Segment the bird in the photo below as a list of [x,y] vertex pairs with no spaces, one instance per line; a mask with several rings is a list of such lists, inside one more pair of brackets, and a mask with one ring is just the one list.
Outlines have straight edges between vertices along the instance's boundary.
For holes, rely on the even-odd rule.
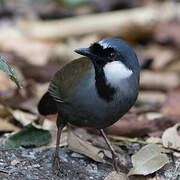
[[59,166],[59,146],[62,129],[66,126],[67,123],[80,127],[94,128],[100,131],[112,154],[112,165],[115,171],[119,172],[118,163],[119,161],[118,156],[104,131],[105,128],[112,125],[128,112],[135,103],[138,96],[140,69],[139,63],[136,54],[130,45],[126,42],[117,38],[107,38],[93,43],[87,48],[80,48],[73,50],[77,53],[83,56],[83,57],[74,60],[67,64],[58,71],[55,74],[51,80],[47,92],[42,97],[38,105],[38,110],[41,115],[57,114],[57,119],[56,123],[57,127],[57,132],[56,149],[53,164],[57,169]]

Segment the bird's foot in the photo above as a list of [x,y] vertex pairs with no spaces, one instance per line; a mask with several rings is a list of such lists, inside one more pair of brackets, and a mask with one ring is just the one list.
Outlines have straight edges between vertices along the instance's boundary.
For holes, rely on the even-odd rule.
[[60,161],[59,156],[55,155],[53,158],[53,162],[52,167],[54,169],[52,169],[55,174],[58,175],[58,174],[60,167]]
[[119,158],[117,154],[114,152],[112,153],[113,167],[114,169],[117,173],[120,172],[118,166],[119,162]]
[[122,164],[120,160],[119,159],[118,155],[114,152],[112,154],[113,167],[114,169],[117,173],[121,172],[127,174],[128,172],[128,170],[126,166]]

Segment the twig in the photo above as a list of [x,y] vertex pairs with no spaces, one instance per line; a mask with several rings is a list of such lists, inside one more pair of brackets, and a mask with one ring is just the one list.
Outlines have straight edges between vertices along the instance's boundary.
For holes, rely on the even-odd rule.
[[149,144],[149,143],[145,141],[139,140],[136,138],[130,138],[119,136],[115,136],[109,135],[108,137],[114,140],[117,140],[127,142],[128,141],[129,142],[136,143],[145,144]]
[[0,172],[4,173],[9,174],[9,172],[5,170],[1,169],[0,168]]
[[[173,11],[173,7],[166,3],[161,3],[151,7],[144,7],[125,10],[120,10],[111,12],[95,14],[80,16],[58,20],[50,21],[29,21],[25,20],[25,21],[21,20],[18,24],[20,29],[25,31],[28,36],[38,39],[55,40],[74,36],[78,36],[90,34],[98,34],[112,36],[115,34],[124,38],[128,38],[128,37],[132,39],[140,36],[146,35],[153,32],[155,26],[160,22],[167,22],[172,19],[176,16],[175,12]],[[180,8],[179,4],[177,4],[176,8]]]

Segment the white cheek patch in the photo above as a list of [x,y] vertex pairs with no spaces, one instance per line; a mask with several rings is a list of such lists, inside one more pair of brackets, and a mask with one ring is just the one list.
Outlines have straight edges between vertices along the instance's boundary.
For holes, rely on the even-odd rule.
[[114,62],[107,63],[104,67],[104,71],[107,82],[111,85],[115,87],[119,86],[120,85],[120,81],[126,78],[129,78],[132,74],[133,72],[121,62],[119,61],[112,61]]

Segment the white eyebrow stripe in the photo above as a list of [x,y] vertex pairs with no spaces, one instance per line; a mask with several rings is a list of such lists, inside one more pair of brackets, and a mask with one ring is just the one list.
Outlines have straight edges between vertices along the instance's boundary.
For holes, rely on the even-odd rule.
[[108,43],[101,41],[99,43],[103,48],[104,49],[108,48],[110,46],[109,43]]

